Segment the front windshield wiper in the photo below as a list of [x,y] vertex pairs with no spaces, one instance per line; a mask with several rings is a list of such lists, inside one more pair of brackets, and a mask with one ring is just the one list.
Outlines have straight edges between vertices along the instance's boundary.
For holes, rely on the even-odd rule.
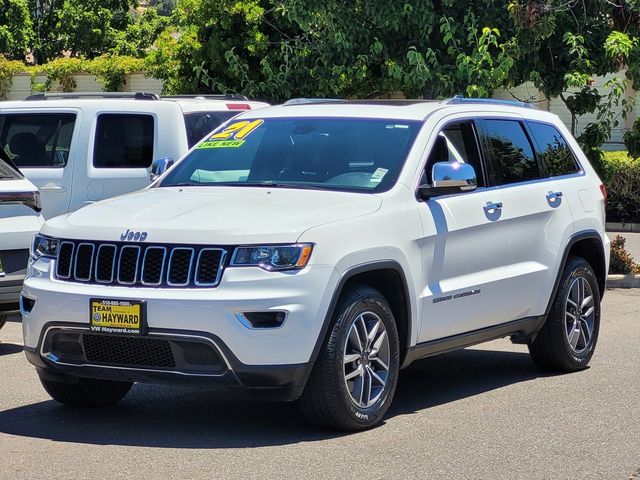
[[[291,183],[287,183],[271,181],[262,181],[258,182],[243,182],[233,183],[231,182],[223,184],[222,185],[238,186],[259,187],[287,188],[294,188],[316,190],[324,190],[326,189],[320,186],[303,184]],[[220,183],[215,184],[217,185],[221,185]]]
[[173,187],[194,186],[205,186],[206,184],[198,182],[189,181],[187,182],[181,182],[164,185],[160,185],[158,186],[167,187]]
[[166,187],[200,186],[226,186],[255,187],[278,188],[294,188],[316,190],[325,190],[325,188],[319,186],[290,183],[285,183],[270,181],[246,182],[196,182],[191,181],[187,182],[181,182],[173,184],[161,185],[159,186]]

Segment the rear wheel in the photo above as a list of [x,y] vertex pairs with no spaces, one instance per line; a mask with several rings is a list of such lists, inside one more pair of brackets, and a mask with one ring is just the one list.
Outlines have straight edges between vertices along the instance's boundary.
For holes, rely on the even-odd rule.
[[302,397],[301,404],[304,413],[311,422],[333,429],[354,431],[370,428],[380,423],[392,400],[395,390],[399,367],[399,343],[395,320],[385,297],[371,287],[357,287],[347,292],[338,304],[330,331],[317,360]]
[[579,257],[571,257],[567,262],[550,312],[546,322],[534,341],[528,347],[535,364],[546,370],[557,371],[574,371],[586,368],[594,352],[598,337],[600,320],[600,292],[593,269],[587,261]]
[[65,405],[77,407],[105,407],[114,405],[124,398],[132,387],[133,383],[82,378],[79,379],[78,383],[65,383],[52,381],[40,378],[41,383],[49,395],[55,400]]

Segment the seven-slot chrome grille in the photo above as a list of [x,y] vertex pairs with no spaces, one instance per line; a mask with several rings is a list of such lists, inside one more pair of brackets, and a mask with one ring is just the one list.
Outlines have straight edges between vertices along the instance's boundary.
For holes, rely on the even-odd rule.
[[146,287],[169,287],[173,288],[188,287],[214,287],[218,285],[222,274],[227,253],[226,249],[218,247],[175,245],[146,245],[116,242],[112,243],[62,240],[59,245],[55,272],[58,279],[73,282]]

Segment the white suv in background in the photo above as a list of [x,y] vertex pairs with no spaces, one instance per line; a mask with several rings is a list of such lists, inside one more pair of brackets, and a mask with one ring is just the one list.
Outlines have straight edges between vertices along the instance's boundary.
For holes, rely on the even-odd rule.
[[41,210],[39,193],[34,185],[22,175],[9,159],[0,152],[0,328],[5,325],[7,313],[19,311],[18,303],[29,256],[29,250],[33,237],[40,229],[44,221],[40,211]]
[[535,363],[548,370],[571,371],[586,368],[596,346],[610,247],[604,228],[604,187],[577,144],[555,115],[508,102],[454,98],[448,101],[387,103],[303,100],[242,114],[219,128],[145,190],[101,202],[47,222],[34,242],[22,302],[25,351],[50,395],[65,405],[111,406],[125,396],[134,382],[209,382],[248,387],[264,398],[298,399],[310,420],[337,429],[356,430],[378,425],[393,399],[399,370],[417,359],[501,337],[528,345]]
[[135,93],[80,93],[32,95],[23,101],[0,102],[0,145],[19,168],[39,189],[42,195],[43,215],[48,218],[72,211],[96,201],[143,188],[149,185],[152,162],[156,160],[169,164],[181,157],[195,144],[223,122],[243,111],[263,107],[269,104],[249,101],[246,97],[235,95],[209,95],[167,96],[139,92]]

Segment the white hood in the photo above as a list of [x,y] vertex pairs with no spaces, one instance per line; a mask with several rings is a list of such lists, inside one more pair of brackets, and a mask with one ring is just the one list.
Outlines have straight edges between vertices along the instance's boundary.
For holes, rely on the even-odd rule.
[[277,188],[245,187],[166,187],[147,189],[103,201],[83,208],[73,213],[48,220],[42,230],[43,234],[61,238],[112,241],[121,241],[121,235],[128,230],[147,233],[146,243],[176,243],[222,245],[261,243],[294,243],[305,230],[316,226],[369,214],[379,209],[382,201],[378,196],[371,194]]

